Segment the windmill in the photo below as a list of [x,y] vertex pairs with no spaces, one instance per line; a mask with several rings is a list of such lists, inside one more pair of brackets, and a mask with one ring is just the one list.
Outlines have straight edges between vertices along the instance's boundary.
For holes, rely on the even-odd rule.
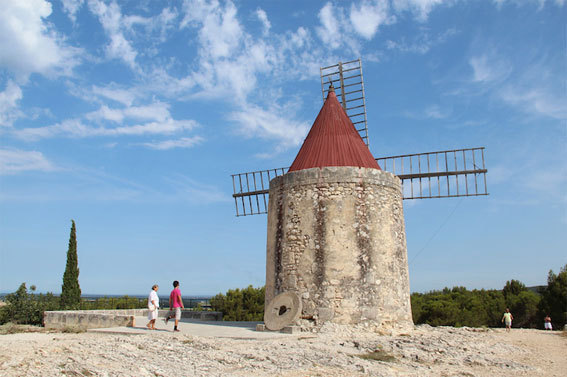
[[291,167],[232,174],[235,204],[237,217],[268,213],[268,239],[267,243],[265,321],[268,328],[275,331],[289,325],[305,324],[320,325],[326,322],[371,324],[378,331],[395,328],[408,329],[412,324],[409,297],[409,281],[402,200],[488,195],[483,147],[437,151],[375,158],[370,154],[362,65],[360,59],[320,68],[323,106]]
[[[382,157],[375,158],[381,168],[396,175],[401,179],[403,188],[403,200],[414,199],[441,198],[488,195],[486,177],[487,170],[485,166],[484,147],[476,148],[456,149]],[[339,101],[367,146],[369,146],[365,96],[361,62],[360,58],[356,60],[320,68],[322,98],[327,97],[329,85],[333,84]],[[233,185],[233,197],[235,201],[236,216],[267,214],[269,180],[287,173],[289,167],[283,167],[235,174],[231,176]]]

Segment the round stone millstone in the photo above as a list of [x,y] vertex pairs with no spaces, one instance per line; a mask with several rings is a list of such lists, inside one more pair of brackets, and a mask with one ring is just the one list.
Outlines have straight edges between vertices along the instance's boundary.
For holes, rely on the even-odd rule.
[[267,329],[275,331],[280,330],[294,323],[298,320],[302,310],[302,305],[300,297],[295,293],[291,291],[287,291],[276,296],[269,302],[265,310],[264,317],[264,322]]

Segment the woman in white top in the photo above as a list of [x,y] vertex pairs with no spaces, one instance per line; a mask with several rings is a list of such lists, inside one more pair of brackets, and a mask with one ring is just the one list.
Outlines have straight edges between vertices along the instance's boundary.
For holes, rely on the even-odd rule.
[[148,317],[149,321],[147,327],[152,330],[155,330],[155,322],[158,316],[159,300],[157,293],[159,287],[157,284],[152,286],[152,289],[149,295],[148,300]]

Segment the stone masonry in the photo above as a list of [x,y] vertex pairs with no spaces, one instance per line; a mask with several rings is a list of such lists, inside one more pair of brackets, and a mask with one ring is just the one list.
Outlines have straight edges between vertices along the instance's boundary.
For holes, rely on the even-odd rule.
[[313,320],[312,324],[319,325],[329,321],[344,324],[368,323],[379,330],[405,330],[413,327],[411,312],[406,243],[402,201],[401,182],[395,175],[378,169],[351,167],[325,167],[295,171],[273,179],[270,183],[269,197],[266,284],[266,304],[279,293],[290,291],[297,293],[302,301],[302,318]]

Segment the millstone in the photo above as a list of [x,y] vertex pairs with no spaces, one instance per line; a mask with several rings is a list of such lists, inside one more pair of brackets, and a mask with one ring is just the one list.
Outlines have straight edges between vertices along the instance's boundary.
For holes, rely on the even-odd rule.
[[294,323],[298,320],[302,310],[302,305],[300,297],[295,293],[291,291],[287,291],[276,296],[269,302],[265,310],[264,318],[264,322],[267,329],[275,331],[279,330]]

